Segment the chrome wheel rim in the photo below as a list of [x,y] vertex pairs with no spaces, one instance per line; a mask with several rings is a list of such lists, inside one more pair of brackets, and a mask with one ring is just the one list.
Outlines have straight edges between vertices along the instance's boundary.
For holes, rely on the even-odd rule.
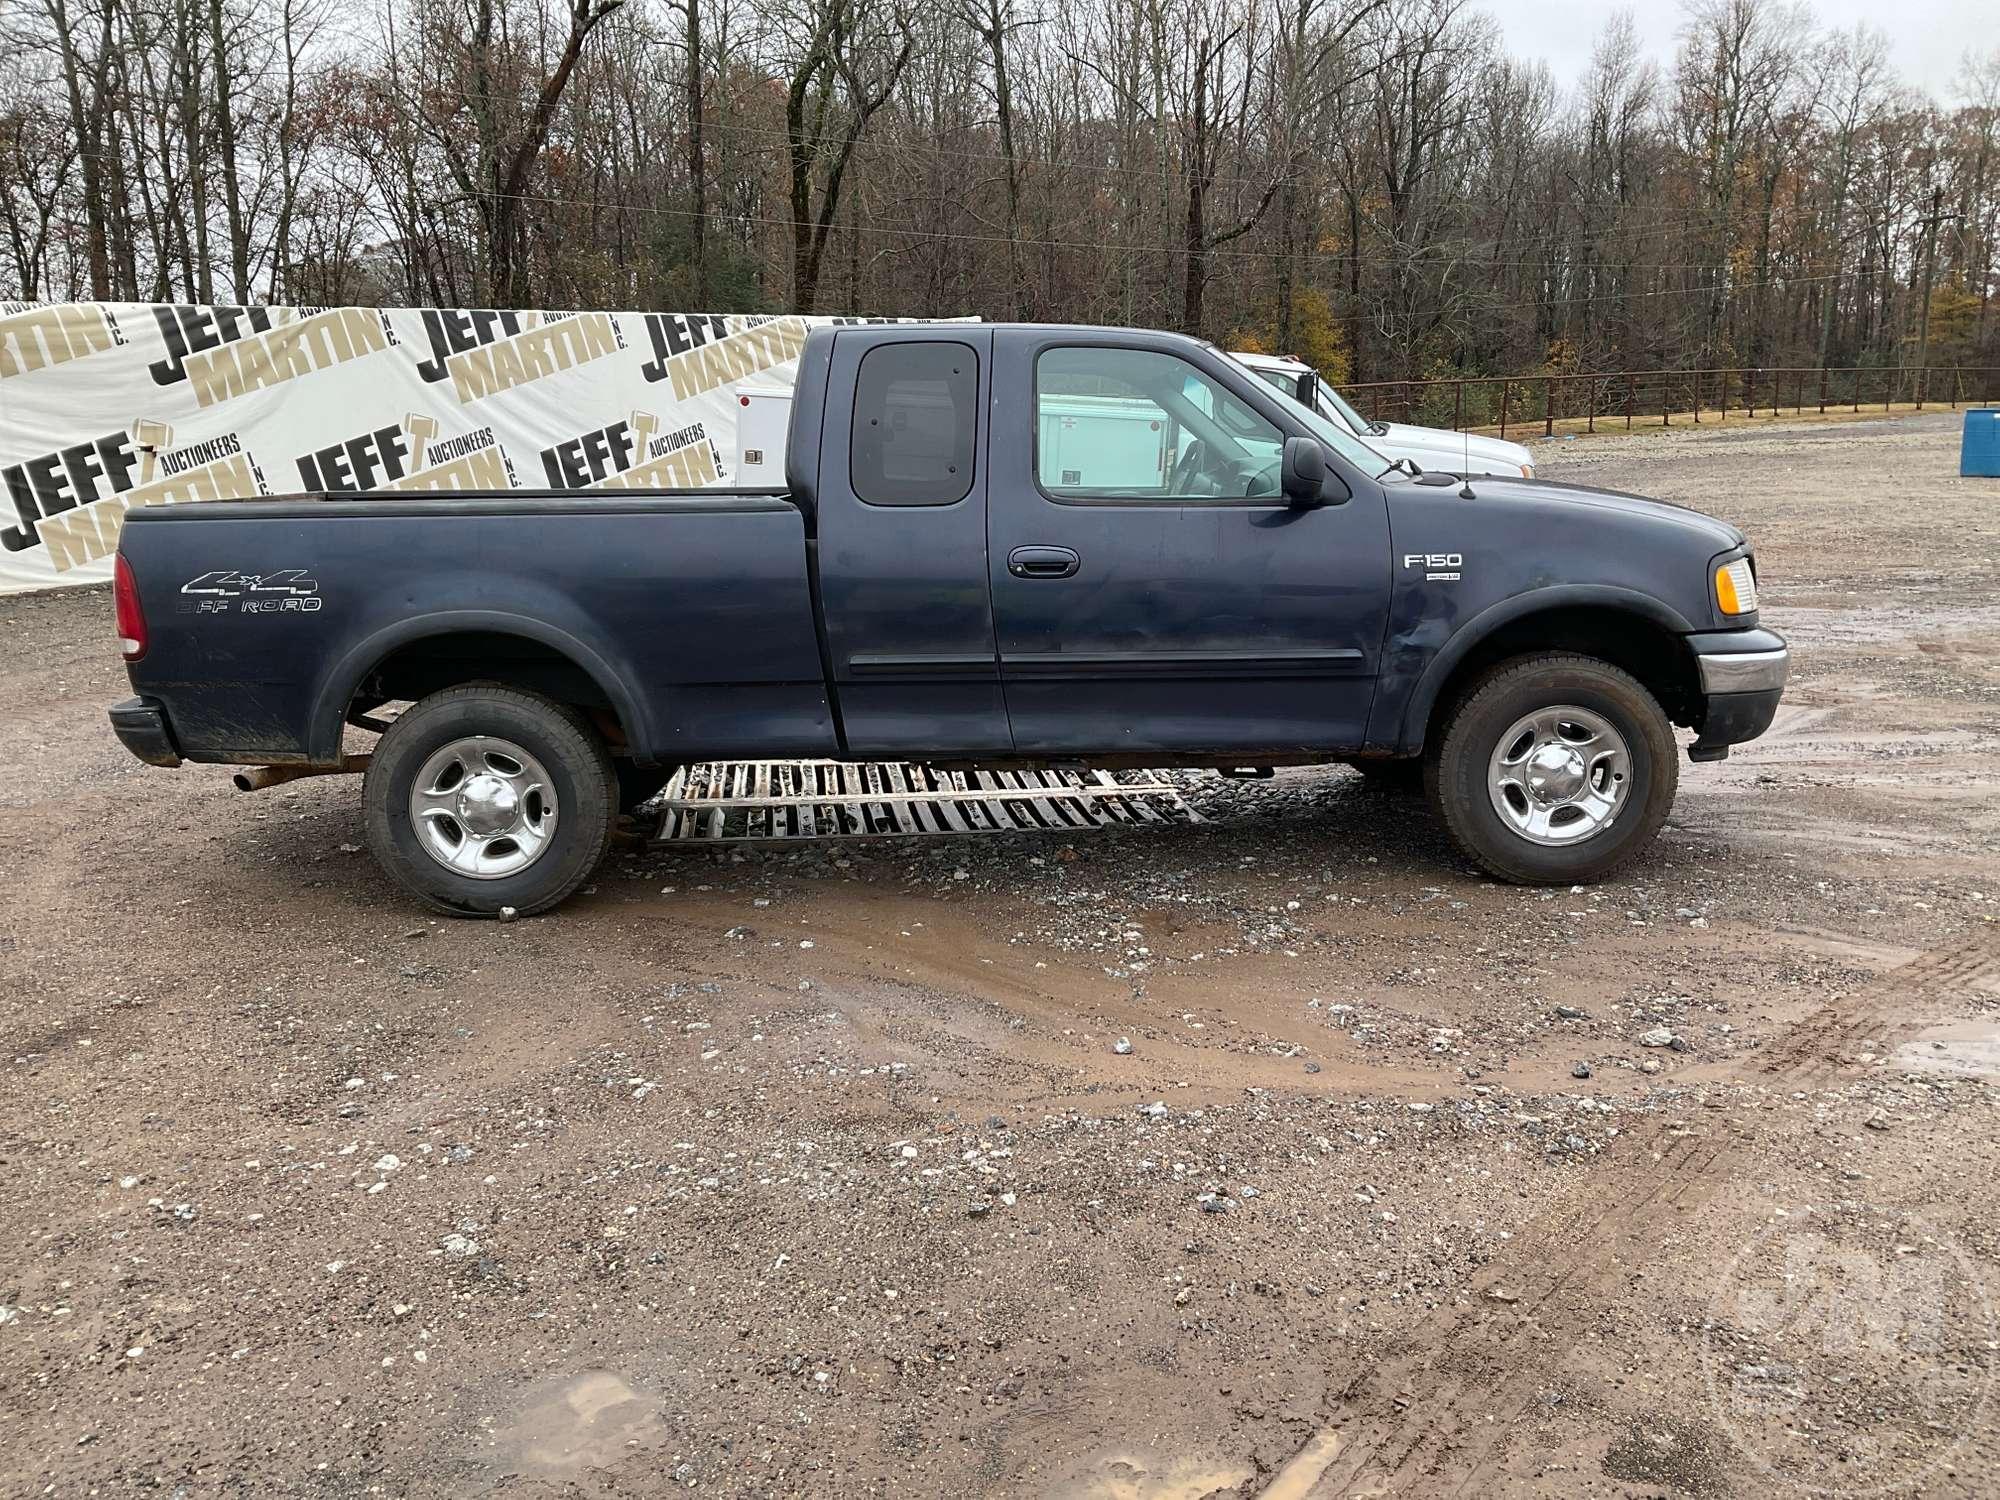
[[469,736],[449,742],[427,758],[411,786],[409,812],[419,843],[434,861],[456,874],[486,880],[506,878],[524,872],[548,851],[556,828],[558,807],[550,776],[538,760],[513,742],[490,736]]
[[1630,753],[1624,738],[1605,716],[1576,705],[1554,705],[1523,715],[1500,737],[1489,760],[1488,781],[1491,803],[1503,822],[1517,835],[1539,846],[1573,845],[1598,835],[1615,820],[1628,799],[1631,783]]

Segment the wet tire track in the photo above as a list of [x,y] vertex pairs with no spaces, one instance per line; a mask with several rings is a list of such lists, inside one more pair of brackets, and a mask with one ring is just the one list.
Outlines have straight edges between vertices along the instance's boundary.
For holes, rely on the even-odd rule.
[[[1359,1372],[1336,1397],[1331,1425],[1343,1434],[1343,1450],[1315,1493],[1331,1495],[1484,1494],[1515,1422],[1545,1386],[1551,1365],[1578,1342],[1589,1315],[1588,1290],[1614,1268],[1644,1266],[1727,1178],[1752,1134],[1731,1120],[1706,1131],[1679,1120],[1663,1120],[1649,1131],[1627,1135],[1573,1194],[1516,1237],[1505,1260],[1481,1267],[1463,1300],[1434,1314],[1398,1355]],[[1781,1037],[1757,1062],[1760,1077],[1811,1087],[1824,1085],[1846,1067],[1849,1044],[1916,1028],[1911,1002],[1922,996],[1940,997],[2000,972],[2000,932],[1988,928],[1957,944],[1922,954],[1809,1017]]]

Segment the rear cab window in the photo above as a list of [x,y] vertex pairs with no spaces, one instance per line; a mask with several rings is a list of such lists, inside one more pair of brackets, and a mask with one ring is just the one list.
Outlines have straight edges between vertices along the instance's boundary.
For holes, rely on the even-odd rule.
[[858,372],[850,441],[850,481],[854,494],[866,504],[889,507],[945,506],[962,501],[972,490],[978,409],[978,358],[971,346],[953,341],[900,341],[881,344],[862,357]]

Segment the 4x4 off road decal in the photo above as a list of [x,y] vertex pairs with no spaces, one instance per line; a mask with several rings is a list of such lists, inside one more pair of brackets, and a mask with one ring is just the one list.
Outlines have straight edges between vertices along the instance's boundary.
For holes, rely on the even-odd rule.
[[209,571],[181,585],[179,609],[182,613],[211,614],[237,613],[259,615],[318,613],[322,607],[317,581],[300,568],[286,568],[253,575],[233,570]]

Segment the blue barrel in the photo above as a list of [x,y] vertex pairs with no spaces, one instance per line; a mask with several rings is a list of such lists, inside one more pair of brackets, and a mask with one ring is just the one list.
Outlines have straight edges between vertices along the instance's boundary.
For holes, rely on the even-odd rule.
[[1965,413],[1961,449],[1961,477],[2000,477],[2000,408],[1968,408]]

